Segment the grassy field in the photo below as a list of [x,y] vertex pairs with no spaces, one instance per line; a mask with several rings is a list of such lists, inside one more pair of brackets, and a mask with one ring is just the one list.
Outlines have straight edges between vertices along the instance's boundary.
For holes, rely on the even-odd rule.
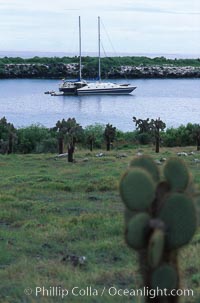
[[[108,289],[112,286],[118,290],[141,288],[141,280],[137,263],[137,255],[127,247],[124,241],[123,206],[118,193],[118,185],[120,177],[127,167],[130,161],[138,153],[138,147],[130,149],[107,152],[101,157],[95,157],[99,151],[89,152],[85,150],[76,151],[75,157],[76,163],[67,163],[66,158],[58,158],[52,154],[0,156],[0,282],[0,302],[4,303],[63,302],[111,302],[143,302],[140,298],[108,294]],[[186,303],[200,303],[200,231],[197,232],[190,245],[181,250],[179,261],[184,288],[190,288],[194,290],[194,297],[183,298]],[[155,154],[151,147],[142,148],[140,152],[153,155],[154,159],[167,158],[174,155],[179,151],[195,151],[195,148],[181,148],[161,149],[160,154]],[[200,159],[200,153],[196,153],[183,158],[188,164],[200,190],[200,163],[196,163],[194,159]],[[82,265],[76,265],[70,256],[85,256],[87,261]],[[61,289],[66,289],[70,292],[65,298],[61,298]],[[75,287],[73,295],[70,291]],[[42,287],[50,292],[45,291]]]

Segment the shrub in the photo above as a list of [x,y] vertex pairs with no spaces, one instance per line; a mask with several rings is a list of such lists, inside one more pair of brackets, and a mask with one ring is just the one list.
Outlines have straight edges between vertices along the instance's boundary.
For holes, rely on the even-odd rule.
[[182,125],[175,129],[176,128],[171,128],[167,129],[165,133],[163,133],[163,145],[168,146],[166,147],[181,146],[187,146],[194,145],[196,144],[194,136],[195,124],[188,123],[186,126]]
[[88,139],[91,135],[92,136],[94,140],[93,141],[93,147],[96,148],[101,148],[102,145],[104,140],[103,139],[103,135],[105,127],[104,125],[96,123],[95,125],[91,125],[87,126],[84,130],[85,144],[89,144]]
[[145,132],[143,133],[138,133],[136,136],[136,138],[140,144],[145,145],[149,144],[152,140],[152,137],[150,133]]
[[36,153],[57,153],[57,142],[56,138],[52,138],[51,137],[47,138],[40,143],[37,144],[36,149]]
[[44,141],[49,139],[50,137],[50,133],[48,129],[43,126],[39,125],[31,125],[31,126],[18,129],[17,131],[18,143],[16,147],[16,151],[18,152],[25,153],[32,153],[39,152],[40,149],[41,151],[41,145]]

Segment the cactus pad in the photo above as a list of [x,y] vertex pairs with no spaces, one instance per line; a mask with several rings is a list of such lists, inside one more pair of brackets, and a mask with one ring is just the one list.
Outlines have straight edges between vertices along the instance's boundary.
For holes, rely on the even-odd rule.
[[137,214],[135,217],[130,220],[127,228],[126,239],[128,245],[135,249],[141,249],[147,246],[147,238],[149,231],[149,223],[150,217],[149,215],[145,213],[140,213],[142,214]]
[[128,170],[122,178],[121,182],[120,183],[120,193],[123,200],[126,206],[131,210],[138,210],[142,211],[148,209],[153,201],[155,196],[155,184],[152,180],[150,175],[145,170],[138,168],[133,168],[129,170]]
[[165,203],[162,208],[159,215],[160,219],[166,224],[166,243],[168,249],[176,249],[189,242],[193,236],[195,232],[197,224],[196,214],[196,210],[194,206],[193,201],[191,198],[184,194],[178,193],[173,193],[167,197]]
[[187,187],[185,191],[188,195],[195,195],[195,194],[197,190],[197,189],[194,183],[193,182],[193,178],[191,174],[190,173],[189,180]]
[[175,269],[175,268],[170,265],[166,264],[163,264],[163,265],[159,267],[155,270],[153,271],[151,279],[151,286],[153,289],[157,289],[158,288],[161,290],[167,289],[168,291],[174,289],[176,289],[178,284],[178,275]]
[[157,182],[159,179],[159,171],[157,166],[151,157],[147,156],[144,155],[133,159],[130,164],[131,167],[139,167],[144,169],[152,176],[153,180]]
[[154,268],[158,266],[162,258],[163,253],[164,249],[164,244],[165,236],[163,231],[159,229],[156,230],[155,229],[150,239],[148,250],[148,262],[151,268]]
[[171,189],[174,191],[181,191],[185,190],[189,182],[190,178],[188,170],[185,164],[181,159],[177,158],[171,158],[171,159],[167,161],[165,166],[164,169],[164,175],[169,184]]
[[125,208],[124,217],[126,225],[130,222],[129,221],[139,212],[129,210],[128,208]]

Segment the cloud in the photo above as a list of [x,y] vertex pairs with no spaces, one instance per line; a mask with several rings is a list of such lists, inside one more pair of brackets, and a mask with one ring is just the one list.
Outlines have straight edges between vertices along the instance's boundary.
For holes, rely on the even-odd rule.
[[[155,13],[167,14],[184,15],[200,15],[200,10],[199,12],[191,11],[190,12],[184,11],[178,11],[174,10],[173,12],[173,10],[169,11],[171,10],[167,10],[156,8],[146,8],[142,7],[132,8],[128,8],[128,7],[124,10],[135,12],[137,12],[152,13],[150,14]],[[123,11],[123,6],[122,9]]]
[[[176,39],[178,42],[178,47],[184,51],[186,46],[200,51],[199,33],[200,23],[200,1],[198,0],[134,0],[87,0],[83,1],[77,0],[72,1],[68,0],[0,0],[0,23],[1,39],[0,43],[2,49],[15,49],[17,44],[18,49],[41,49],[50,51],[56,48],[61,51],[70,50],[73,39],[78,45],[78,16],[81,15],[82,19],[82,36],[83,50],[94,51],[97,49],[97,16],[100,15],[102,20],[114,46],[119,52],[125,50],[132,50],[144,52],[150,50],[150,46],[159,52],[159,50],[167,52],[169,49],[172,53],[174,47],[175,51],[177,46]],[[110,51],[106,44],[105,46],[106,51]],[[190,40],[190,44],[185,42]]]
[[124,12],[122,11],[137,12],[146,13],[153,14],[151,13],[159,14],[192,15],[200,15],[200,4],[199,0],[175,0],[177,1],[171,0],[150,0],[152,1],[144,0],[128,0],[123,2],[119,0],[120,5],[115,5],[114,7],[110,6],[105,6],[103,10],[107,10],[114,9],[114,11],[119,11]]

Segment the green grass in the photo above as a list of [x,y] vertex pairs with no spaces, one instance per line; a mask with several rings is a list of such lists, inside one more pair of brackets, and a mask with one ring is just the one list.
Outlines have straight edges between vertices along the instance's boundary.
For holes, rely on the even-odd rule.
[[[96,157],[96,152],[77,151],[75,155],[76,163],[67,163],[66,158],[56,158],[53,154],[41,155],[18,155],[0,156],[0,289],[0,302],[8,303],[61,302],[143,302],[138,298],[123,296],[109,296],[107,292],[108,288],[114,286],[118,289],[129,289],[141,287],[141,278],[138,270],[137,255],[127,247],[124,241],[123,206],[118,193],[118,186],[120,177],[127,167],[132,158],[139,150],[134,148],[119,151],[103,152],[104,156],[100,158]],[[194,290],[195,297],[186,298],[183,302],[200,303],[200,232],[198,231],[190,245],[182,249],[179,259],[184,288],[190,288]],[[99,292],[99,296],[74,296],[70,294],[65,298],[49,296],[35,296],[35,288],[44,286],[49,291],[51,287],[64,288],[70,290],[74,287],[84,289],[90,286]],[[187,162],[197,184],[200,190],[200,164],[193,161],[194,157],[200,159],[200,153],[183,158]],[[176,154],[179,148],[161,149],[160,155],[153,153],[152,148],[142,147],[144,153],[153,155],[154,159],[167,158]],[[75,266],[69,261],[65,259],[67,255],[85,256],[87,260],[83,266]],[[33,294],[29,296],[24,294],[24,288],[32,288]],[[106,290],[103,296],[100,295],[105,285]],[[119,158],[117,156],[124,153],[128,156]],[[185,152],[196,148],[184,148]],[[89,161],[83,161],[86,157]]]

